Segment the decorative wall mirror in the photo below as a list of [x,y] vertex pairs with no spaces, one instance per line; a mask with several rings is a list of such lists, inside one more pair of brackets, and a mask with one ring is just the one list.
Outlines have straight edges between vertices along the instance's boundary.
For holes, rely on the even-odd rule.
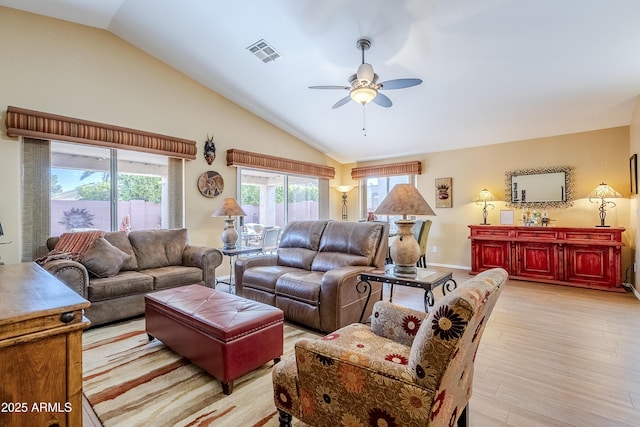
[[532,208],[567,207],[573,204],[574,189],[573,182],[573,174],[574,168],[569,166],[558,166],[516,170],[505,172],[505,199],[508,206],[520,208]]

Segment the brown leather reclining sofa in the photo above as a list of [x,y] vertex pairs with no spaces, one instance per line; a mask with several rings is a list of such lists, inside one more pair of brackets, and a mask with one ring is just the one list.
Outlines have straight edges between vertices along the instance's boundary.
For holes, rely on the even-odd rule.
[[[367,292],[361,294],[356,287],[361,271],[383,268],[388,248],[388,224],[375,222],[299,221],[291,221],[284,229],[276,254],[239,258],[235,263],[236,285],[236,294],[277,307],[284,311],[285,319],[325,332],[331,332],[346,325],[359,321],[367,298]],[[371,283],[372,293],[363,318],[369,317],[374,303],[381,299],[381,283]]]

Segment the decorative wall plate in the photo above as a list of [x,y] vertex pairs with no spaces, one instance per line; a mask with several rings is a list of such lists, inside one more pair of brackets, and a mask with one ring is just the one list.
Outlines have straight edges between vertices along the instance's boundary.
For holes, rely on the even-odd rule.
[[203,173],[202,173],[198,179],[197,185],[199,190],[203,196],[207,197],[212,198],[219,196],[223,192],[224,186],[224,181],[222,176],[218,172],[214,171],[208,171]]

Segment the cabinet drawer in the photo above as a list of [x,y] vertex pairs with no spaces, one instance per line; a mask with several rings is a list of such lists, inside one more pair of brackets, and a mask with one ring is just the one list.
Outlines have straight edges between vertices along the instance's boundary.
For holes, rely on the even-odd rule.
[[584,240],[607,241],[619,241],[620,239],[613,233],[605,232],[607,233],[583,232],[567,232],[565,236],[565,240]]
[[516,230],[516,237],[519,238],[549,240],[555,240],[559,238],[558,231],[554,230],[549,230],[534,228],[536,229],[524,230]]

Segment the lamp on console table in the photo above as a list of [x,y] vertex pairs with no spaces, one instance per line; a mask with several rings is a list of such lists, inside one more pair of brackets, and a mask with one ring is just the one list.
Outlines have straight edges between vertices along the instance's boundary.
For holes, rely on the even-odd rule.
[[236,200],[232,198],[225,198],[221,206],[216,209],[211,216],[214,217],[226,217],[224,220],[226,224],[221,237],[224,245],[224,249],[235,249],[239,235],[235,228],[235,217],[242,216],[246,216],[246,214]]
[[417,271],[416,265],[420,255],[420,247],[414,236],[412,228],[416,220],[407,219],[407,215],[436,215],[435,213],[419,192],[416,187],[410,184],[397,184],[386,197],[374,212],[375,214],[390,215],[402,215],[402,219],[395,222],[398,227],[398,233],[390,248],[390,256],[395,266],[393,271],[397,275],[409,276],[416,275]]
[[490,192],[485,188],[475,197],[475,203],[484,207],[482,213],[483,217],[483,221],[482,225],[489,225],[487,222],[487,217],[488,213],[487,211],[487,207],[496,208],[493,204],[487,202],[496,200],[495,199],[491,192]]
[[613,201],[607,200],[604,200],[610,198],[622,198],[623,196],[618,192],[610,186],[603,182],[588,194],[589,201],[593,203],[600,203],[599,209],[600,225],[597,225],[597,227],[609,227],[605,225],[606,211],[606,206],[609,205],[614,208],[616,205]]

